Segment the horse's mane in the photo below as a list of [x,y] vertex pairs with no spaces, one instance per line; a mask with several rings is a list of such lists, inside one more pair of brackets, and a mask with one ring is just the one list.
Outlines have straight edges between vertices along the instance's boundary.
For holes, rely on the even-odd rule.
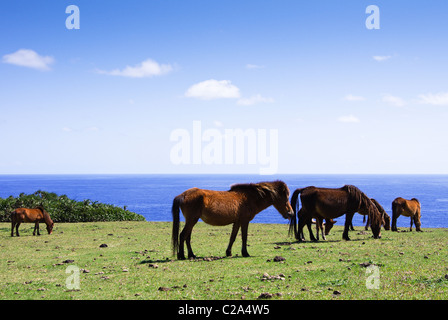
[[371,200],[373,203],[377,208],[381,215],[384,216],[386,214],[387,214],[383,207],[380,205],[376,199],[371,198]]
[[341,188],[347,192],[349,196],[348,207],[348,211],[353,212],[357,212],[361,206],[362,204],[363,196],[366,197],[360,189],[353,185],[345,185],[345,186]]
[[371,223],[376,223],[377,219],[381,219],[381,213],[375,205],[368,196],[355,186],[351,185],[346,185],[342,188],[348,192],[350,201],[349,202],[349,210],[352,211],[357,212],[360,208],[365,207],[368,212],[368,215],[370,219]]
[[250,183],[244,184],[236,184],[232,185],[229,191],[244,192],[256,192],[258,196],[262,198],[271,197],[273,201],[274,199],[278,198],[281,193],[286,191],[286,185],[283,181],[277,180],[273,182]]
[[46,221],[52,222],[51,218],[49,214],[44,208],[41,204],[34,209],[38,209],[41,210]]

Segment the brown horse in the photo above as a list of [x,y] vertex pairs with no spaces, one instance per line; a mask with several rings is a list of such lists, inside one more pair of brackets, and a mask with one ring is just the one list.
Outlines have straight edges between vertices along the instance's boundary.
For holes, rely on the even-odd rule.
[[[329,233],[333,227],[334,225],[337,221],[332,219],[325,219],[325,223],[323,223],[325,236],[328,235],[329,235]],[[312,220],[312,224],[317,224],[316,219]],[[316,226],[317,228],[317,225]]]
[[[310,234],[311,241],[317,241],[312,232],[311,227],[311,219],[316,217],[316,228],[318,234],[322,226],[323,219],[329,220],[346,214],[345,228],[342,236],[344,240],[350,240],[348,233],[353,216],[356,211],[362,214],[366,214],[370,217],[372,230],[374,238],[381,238],[381,216],[377,208],[368,197],[355,186],[347,185],[338,189],[308,187],[295,190],[291,199],[291,204],[296,215],[297,209],[297,200],[299,195],[302,203],[302,207],[297,215],[299,221],[297,230],[296,223],[296,219],[291,219],[290,226],[290,232],[294,231],[297,240],[303,241],[303,228],[306,223]],[[325,241],[325,235],[322,231],[322,236]]]
[[397,227],[396,224],[397,218],[401,215],[408,217],[410,217],[410,231],[412,231],[413,222],[415,223],[416,231],[421,231],[421,207],[420,202],[415,198],[410,199],[412,200],[407,200],[403,198],[399,197],[392,202],[392,231],[397,231]]
[[[206,223],[215,226],[222,226],[233,224],[230,240],[226,252],[226,256],[231,256],[231,249],[239,229],[241,226],[242,234],[242,256],[249,257],[247,250],[247,235],[249,222],[260,212],[270,206],[273,205],[282,216],[286,219],[293,217],[293,212],[289,200],[289,190],[286,184],[281,181],[275,181],[273,182],[264,182],[252,184],[238,184],[231,186],[230,190],[226,191],[216,191],[193,188],[187,190],[174,198],[172,208],[173,223],[172,232],[172,236],[173,254],[177,254],[178,259],[185,259],[184,252],[184,241],[186,241],[189,258],[195,258],[190,242],[192,230],[195,224],[201,219]],[[185,225],[179,237],[179,207],[185,218]]]
[[19,208],[14,210],[11,215],[11,220],[12,224],[11,231],[12,238],[14,234],[14,227],[16,227],[16,236],[19,236],[19,230],[18,232],[19,227],[22,222],[35,222],[35,227],[32,235],[36,235],[36,229],[37,231],[37,235],[40,235],[39,228],[39,222],[45,222],[47,228],[48,234],[51,234],[53,229],[54,223],[50,217],[48,213],[41,205],[33,209],[25,208]]

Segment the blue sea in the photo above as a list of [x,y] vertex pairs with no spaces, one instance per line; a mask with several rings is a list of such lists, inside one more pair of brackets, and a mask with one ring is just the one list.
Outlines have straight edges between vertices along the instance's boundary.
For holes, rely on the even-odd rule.
[[[337,188],[347,184],[355,185],[372,198],[376,198],[391,216],[391,203],[398,196],[409,199],[415,197],[421,202],[422,210],[422,228],[448,228],[448,175],[282,175],[270,176],[248,175],[0,175],[0,197],[5,198],[11,195],[17,196],[21,193],[33,193],[38,190],[54,192],[60,195],[64,194],[79,201],[87,199],[120,206],[144,216],[147,221],[171,221],[171,207],[173,198],[187,189],[193,187],[216,190],[228,190],[231,184],[266,181],[280,179],[287,183],[292,193],[296,188],[310,186]],[[288,223],[274,208],[270,207],[257,215],[252,222],[259,223]],[[406,217],[399,217],[397,225],[401,227],[409,227],[410,219]],[[356,214],[353,220],[355,226],[362,226],[362,215]],[[337,225],[343,225],[345,218],[341,216],[338,220]]]

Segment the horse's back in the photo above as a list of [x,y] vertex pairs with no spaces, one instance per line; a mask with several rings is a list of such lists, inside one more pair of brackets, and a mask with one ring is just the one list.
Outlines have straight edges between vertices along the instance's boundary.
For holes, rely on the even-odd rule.
[[200,218],[205,222],[211,225],[223,226],[234,222],[238,215],[243,201],[241,194],[237,192],[221,191],[210,190],[195,188],[191,188],[182,193],[183,200],[180,206],[184,217],[190,216],[191,217]]
[[37,220],[41,220],[44,218],[43,213],[40,209],[18,208],[13,211],[12,215],[14,215],[16,220],[16,221],[27,222],[34,222]]
[[304,207],[310,210],[314,210],[320,215],[325,218],[335,218],[340,216],[346,212],[347,193],[344,189],[340,188],[336,189],[328,188],[318,188],[313,186],[305,188],[301,194],[302,207]]
[[412,216],[417,213],[417,212],[420,208],[420,204],[417,199],[414,198],[410,200],[405,199],[401,197],[397,197],[393,202],[392,205],[393,211],[395,211],[399,214],[405,216]]

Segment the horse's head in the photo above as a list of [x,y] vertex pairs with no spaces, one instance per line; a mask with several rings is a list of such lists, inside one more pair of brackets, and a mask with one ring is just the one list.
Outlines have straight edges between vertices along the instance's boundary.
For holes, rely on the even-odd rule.
[[289,200],[290,192],[288,186],[282,181],[273,181],[274,186],[273,199],[273,205],[282,216],[286,219],[292,219],[295,215]]
[[375,204],[364,194],[362,194],[361,205],[359,211],[359,213],[366,215],[368,215],[370,221],[372,233],[374,238],[377,239],[381,238],[381,228],[383,220],[382,214],[380,212]]
[[49,234],[51,234],[53,229],[54,223],[55,222],[51,222],[51,224],[47,225],[46,229],[47,228],[48,235]]
[[390,216],[386,213],[384,211],[383,218],[383,225],[385,229],[386,230],[390,230],[391,220]]
[[328,221],[326,218],[325,225],[325,235],[329,235],[329,233],[332,228],[337,221],[332,219],[328,219]]
[[381,223],[383,227],[384,225],[385,230],[390,230],[390,221],[391,221],[390,217],[386,212],[382,206],[380,205],[378,201],[372,198],[371,199],[372,203],[374,204],[380,213],[381,215]]

